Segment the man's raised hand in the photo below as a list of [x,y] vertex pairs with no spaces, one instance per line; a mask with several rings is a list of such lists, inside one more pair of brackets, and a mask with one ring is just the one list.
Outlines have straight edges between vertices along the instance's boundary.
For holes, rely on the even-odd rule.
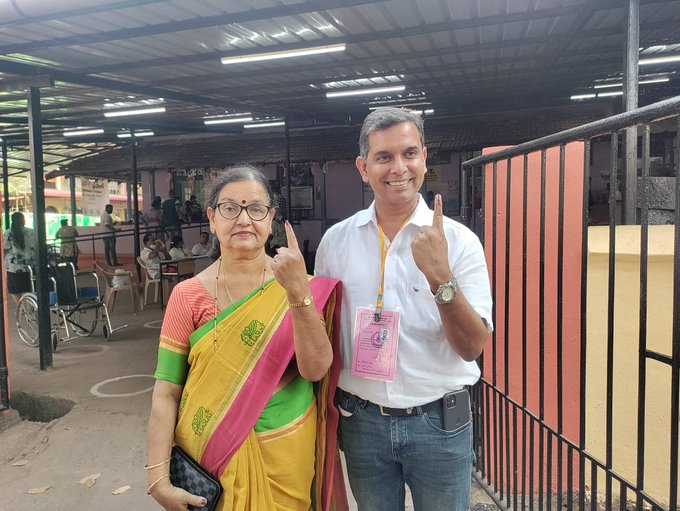
[[451,271],[448,259],[448,243],[444,233],[442,195],[436,194],[434,202],[434,214],[431,226],[422,226],[415,236],[411,246],[413,257],[417,266],[425,276],[431,288],[436,289],[439,285],[449,281],[452,277]]

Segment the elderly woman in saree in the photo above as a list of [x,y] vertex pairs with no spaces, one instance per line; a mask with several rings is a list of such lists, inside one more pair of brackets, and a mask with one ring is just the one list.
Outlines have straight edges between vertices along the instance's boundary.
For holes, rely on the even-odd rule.
[[154,391],[148,430],[148,468],[149,494],[168,511],[205,506],[203,499],[172,485],[167,475],[171,448],[175,443],[219,481],[223,489],[217,510],[296,511],[343,509],[347,504],[342,484],[333,489],[333,479],[342,480],[336,456],[337,412],[331,404],[340,365],[335,353],[340,300],[340,283],[331,279],[309,277],[291,225],[285,225],[289,245],[270,258],[264,251],[275,211],[272,206],[270,184],[260,171],[245,164],[226,171],[215,181],[206,203],[211,232],[220,242],[215,262],[196,276],[178,284],[172,292],[162,326]]

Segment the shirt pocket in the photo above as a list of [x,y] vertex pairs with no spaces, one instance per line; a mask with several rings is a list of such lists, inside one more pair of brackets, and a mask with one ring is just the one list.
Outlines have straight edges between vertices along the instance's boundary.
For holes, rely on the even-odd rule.
[[426,280],[420,281],[409,280],[404,281],[404,293],[405,301],[401,317],[400,326],[404,335],[408,337],[417,337],[429,341],[435,341],[440,339],[443,334],[443,328],[437,306]]

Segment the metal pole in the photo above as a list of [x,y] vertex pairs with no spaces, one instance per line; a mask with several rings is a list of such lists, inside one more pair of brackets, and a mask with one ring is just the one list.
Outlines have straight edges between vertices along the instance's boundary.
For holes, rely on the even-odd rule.
[[128,222],[133,219],[132,214],[132,196],[131,185],[130,181],[126,181],[126,197],[127,195],[126,204],[126,216],[125,221]]
[[288,119],[286,116],[285,123],[286,154],[286,163],[287,173],[286,186],[287,190],[286,211],[286,219],[290,222],[292,221],[291,214],[291,174],[290,147],[290,137],[289,130]]
[[7,155],[7,141],[2,138],[2,169],[3,173],[2,177],[3,183],[3,199],[4,205],[5,227],[8,230],[10,226],[10,215],[9,192],[9,184],[8,180],[9,176],[8,168]]
[[44,185],[42,145],[42,123],[40,101],[40,89],[36,87],[30,87],[28,91],[28,118],[32,187],[32,204],[34,221],[36,264],[35,268],[38,309],[38,318],[40,361],[41,371],[53,366],[52,356],[50,311],[48,281],[48,265],[46,233]]
[[322,181],[321,185],[322,189],[322,216],[321,221],[322,235],[326,232],[327,226],[327,203],[326,182],[326,178],[328,166],[328,162],[324,162],[321,166],[322,174]]
[[136,257],[140,254],[140,243],[139,214],[138,183],[137,162],[136,139],[134,130],[131,130],[132,158],[132,187],[133,209],[134,242],[134,249],[135,265],[137,272],[138,282],[141,282],[141,269],[137,263]]
[[155,173],[155,169],[150,170],[150,199],[152,203],[156,195],[156,190]]
[[[0,293],[0,410],[10,409],[9,396],[8,372],[7,351],[8,339],[5,335],[5,311],[5,300],[4,298],[5,292]],[[3,273],[4,272],[0,271],[0,290],[4,290]]]
[[77,222],[77,218],[76,189],[75,174],[71,174],[69,178],[70,182],[70,196],[71,218],[71,225],[76,228]]
[[[638,108],[638,72],[639,50],[639,0],[629,0],[628,5],[626,33],[626,44],[623,69],[623,112],[630,111]],[[623,195],[623,224],[637,224],[637,126],[625,128],[624,145],[624,156]]]

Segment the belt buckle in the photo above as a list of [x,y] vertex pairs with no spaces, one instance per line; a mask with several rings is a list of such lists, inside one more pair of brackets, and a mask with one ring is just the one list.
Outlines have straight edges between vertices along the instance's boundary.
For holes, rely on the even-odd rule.
[[378,405],[381,416],[392,416],[389,414],[384,412],[383,407],[382,405]]

